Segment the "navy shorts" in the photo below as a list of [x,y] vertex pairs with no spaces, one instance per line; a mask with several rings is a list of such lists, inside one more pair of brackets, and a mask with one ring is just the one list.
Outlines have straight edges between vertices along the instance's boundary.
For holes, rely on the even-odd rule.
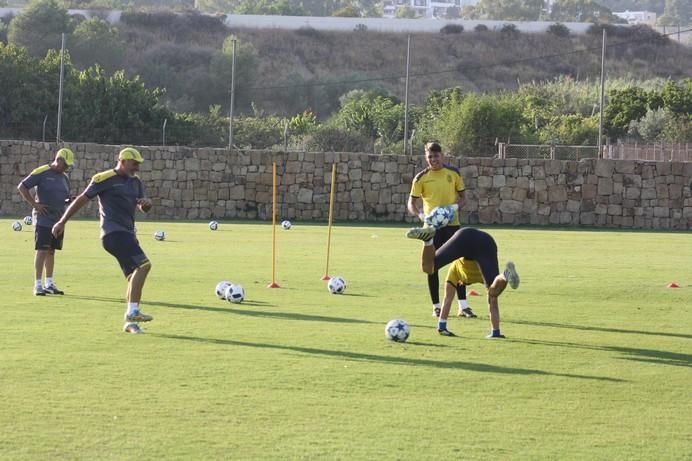
[[102,242],[103,248],[117,259],[123,272],[125,277],[129,277],[136,269],[149,263],[148,259],[141,248],[134,234],[122,231],[109,233],[102,238]]
[[441,247],[435,251],[435,270],[439,269],[457,259],[463,257],[470,260],[475,260],[479,267],[485,282],[485,286],[489,287],[499,273],[499,267],[497,255],[497,247],[493,238],[487,233],[474,228],[461,228]]
[[61,250],[63,245],[64,232],[59,238],[55,238],[52,234],[52,230],[50,227],[42,226],[35,226],[35,250]]

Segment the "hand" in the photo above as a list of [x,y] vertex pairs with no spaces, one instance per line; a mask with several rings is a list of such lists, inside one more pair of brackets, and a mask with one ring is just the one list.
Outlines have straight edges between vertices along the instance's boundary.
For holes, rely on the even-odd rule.
[[59,238],[59,237],[64,231],[65,223],[61,221],[58,221],[52,228],[52,233],[55,238]]
[[37,202],[36,201],[33,205],[34,210],[36,210],[37,214],[40,215],[46,215],[47,213],[47,205]]
[[145,197],[137,199],[137,203],[142,211],[146,212],[150,210],[152,206],[152,201],[148,198]]

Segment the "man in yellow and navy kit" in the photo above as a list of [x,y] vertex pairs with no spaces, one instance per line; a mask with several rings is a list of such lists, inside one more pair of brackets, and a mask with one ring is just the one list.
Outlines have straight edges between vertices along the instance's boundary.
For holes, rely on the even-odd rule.
[[136,174],[139,170],[140,165],[144,160],[140,152],[131,147],[120,150],[116,167],[94,175],[89,185],[66,210],[62,217],[53,227],[53,233],[56,237],[62,234],[66,222],[91,199],[98,197],[102,244],[103,248],[117,259],[128,282],[124,331],[128,333],[142,333],[137,323],[149,321],[154,318],[140,311],[139,305],[145,280],[151,268],[151,263],[140,246],[135,234],[135,211],[139,209],[144,212],[148,212],[152,205],[151,200],[145,197],[142,182]]
[[[21,196],[32,208],[32,215],[35,226],[35,256],[34,260],[35,276],[34,295],[41,296],[48,294],[62,295],[65,293],[57,287],[53,279],[55,250],[62,250],[63,244],[63,235],[56,239],[51,233],[51,229],[63,213],[70,198],[70,183],[66,173],[74,164],[74,154],[69,148],[61,148],[56,154],[52,163],[41,166],[35,169],[24,179],[20,183],[17,188]],[[36,187],[36,193],[34,198],[29,192]],[[45,268],[45,284],[41,283]]]
[[[422,221],[434,208],[456,204],[460,210],[463,206],[465,186],[459,171],[455,168],[445,165],[442,150],[440,144],[436,142],[426,143],[425,150],[425,159],[428,166],[414,177],[408,203],[408,211],[414,216],[418,216]],[[434,247],[439,249],[460,227],[458,211],[450,223],[436,232],[434,239]],[[433,308],[433,315],[438,317],[441,309],[439,294],[439,277],[436,269],[435,272],[428,275],[428,285]],[[467,304],[465,285],[460,285],[457,291],[459,299],[459,316],[472,318],[476,316]],[[418,207],[422,201],[422,210]]]

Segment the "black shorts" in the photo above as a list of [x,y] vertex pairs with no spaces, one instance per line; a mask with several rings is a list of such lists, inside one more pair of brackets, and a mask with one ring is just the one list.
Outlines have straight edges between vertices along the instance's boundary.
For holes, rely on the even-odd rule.
[[61,250],[63,245],[64,232],[59,238],[55,238],[52,234],[52,228],[44,226],[38,226],[38,224],[35,228],[35,250]]
[[437,230],[433,239],[433,244],[436,249],[440,248],[443,244],[447,242],[456,232],[461,227],[457,225],[451,225],[447,226],[441,228]]
[[474,228],[461,228],[441,247],[435,251],[435,269],[437,270],[457,259],[463,258],[471,260],[475,260],[479,267],[485,282],[486,287],[489,287],[499,273],[499,268],[496,243],[490,234]]
[[103,248],[117,259],[123,272],[125,277],[129,277],[136,269],[149,263],[148,259],[141,248],[134,234],[122,231],[109,233],[102,238],[102,242]]

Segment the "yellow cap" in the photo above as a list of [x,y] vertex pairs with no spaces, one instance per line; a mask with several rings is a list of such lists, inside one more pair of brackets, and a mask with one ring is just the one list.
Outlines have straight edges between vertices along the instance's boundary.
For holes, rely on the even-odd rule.
[[141,164],[144,160],[142,156],[139,151],[132,147],[128,147],[121,150],[118,157],[119,160],[133,160]]
[[67,148],[61,148],[56,154],[56,159],[58,158],[62,158],[67,166],[72,166],[74,163],[74,152]]

